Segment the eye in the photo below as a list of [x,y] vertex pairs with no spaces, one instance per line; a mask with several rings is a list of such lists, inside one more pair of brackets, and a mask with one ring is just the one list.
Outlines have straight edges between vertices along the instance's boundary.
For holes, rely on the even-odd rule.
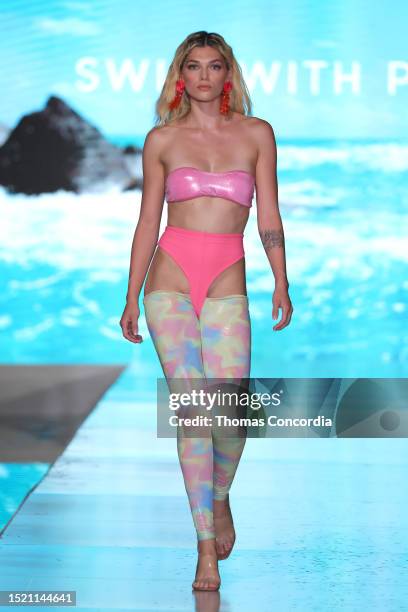
[[[187,67],[187,69],[195,68],[199,66],[196,64],[188,64]],[[213,64],[212,67],[218,69],[219,71],[222,67],[221,64]]]

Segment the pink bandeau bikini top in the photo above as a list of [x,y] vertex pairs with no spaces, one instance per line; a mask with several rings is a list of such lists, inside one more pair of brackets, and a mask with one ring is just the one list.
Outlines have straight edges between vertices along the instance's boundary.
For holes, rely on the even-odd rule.
[[223,172],[215,172],[203,171],[193,167],[183,166],[170,171],[166,179],[165,194],[167,202],[171,202],[180,201],[202,196],[218,197],[228,199],[245,206],[251,207],[254,193],[255,179],[249,172],[241,170],[234,170]]

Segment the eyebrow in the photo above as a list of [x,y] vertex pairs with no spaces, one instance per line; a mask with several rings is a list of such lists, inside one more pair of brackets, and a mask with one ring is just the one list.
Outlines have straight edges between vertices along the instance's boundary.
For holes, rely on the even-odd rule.
[[[219,61],[220,63],[222,60],[218,58],[216,59],[211,60],[207,63],[211,63]],[[190,59],[186,61],[189,63],[190,62],[200,63],[200,61],[198,60]]]

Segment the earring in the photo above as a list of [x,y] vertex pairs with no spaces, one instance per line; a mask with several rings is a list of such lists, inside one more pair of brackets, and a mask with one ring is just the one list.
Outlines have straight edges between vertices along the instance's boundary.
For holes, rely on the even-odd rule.
[[179,106],[185,87],[185,82],[181,78],[176,81],[176,92],[175,96],[169,105],[170,110],[173,110]]
[[225,115],[229,113],[230,92],[232,89],[232,82],[227,80],[224,84],[221,101],[220,108],[220,113]]

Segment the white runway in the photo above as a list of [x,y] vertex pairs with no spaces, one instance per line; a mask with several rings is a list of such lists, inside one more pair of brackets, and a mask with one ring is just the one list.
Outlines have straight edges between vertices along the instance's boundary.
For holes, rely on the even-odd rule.
[[196,538],[173,439],[156,439],[156,403],[140,398],[139,383],[130,366],[115,382],[81,426],[71,443],[17,512],[0,539],[0,590],[76,590],[76,610],[219,610],[226,611],[347,610],[394,611],[406,609],[408,594],[406,575],[408,564],[407,488],[401,488],[407,473],[406,440],[402,439],[296,439],[249,439],[231,491],[231,505],[238,537],[231,557],[219,563],[222,584],[219,593],[191,593],[196,561]]

